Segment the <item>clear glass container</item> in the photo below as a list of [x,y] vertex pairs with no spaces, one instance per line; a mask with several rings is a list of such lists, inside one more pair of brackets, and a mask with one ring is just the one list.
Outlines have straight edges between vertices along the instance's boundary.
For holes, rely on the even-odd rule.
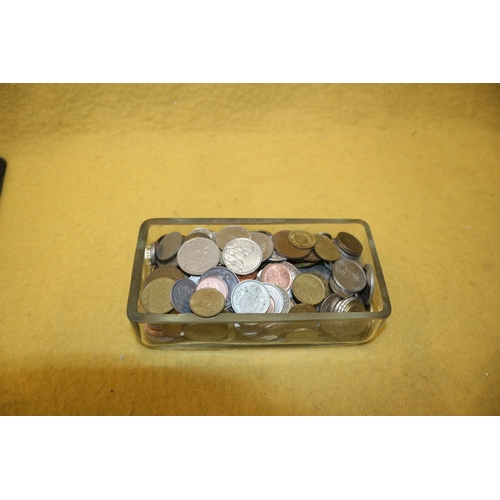
[[[391,312],[391,305],[381,266],[369,225],[360,219],[233,219],[191,218],[185,219],[157,218],[146,220],[140,227],[133,265],[127,308],[127,315],[133,326],[140,343],[147,347],[165,349],[265,347],[278,346],[327,346],[356,345],[368,342],[374,338]],[[151,272],[150,247],[162,236],[175,230],[186,236],[195,228],[203,227],[215,232],[229,225],[240,225],[251,231],[264,230],[273,234],[282,230],[305,230],[311,233],[325,232],[334,237],[342,230],[353,235],[363,244],[362,262],[372,264],[375,276],[375,287],[369,312],[329,313],[284,313],[244,314],[223,312],[211,318],[203,318],[194,314],[154,314],[146,313],[140,301],[140,294],[146,276]],[[163,337],[154,336],[154,332],[161,328]]]

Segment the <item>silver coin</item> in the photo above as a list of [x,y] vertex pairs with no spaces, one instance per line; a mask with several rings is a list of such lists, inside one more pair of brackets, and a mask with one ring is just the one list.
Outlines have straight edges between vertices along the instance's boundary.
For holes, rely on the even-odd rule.
[[280,255],[275,251],[274,250],[271,256],[268,260],[275,263],[282,262],[286,261],[286,258]]
[[251,239],[258,244],[262,251],[262,261],[266,261],[270,258],[274,251],[274,244],[271,238],[267,235],[261,232],[257,231],[250,231]]
[[232,292],[236,286],[239,282],[238,278],[235,273],[225,267],[218,266],[208,270],[202,275],[200,279],[203,279],[211,276],[216,277],[224,281],[228,288],[228,294],[225,307],[227,308],[231,307],[231,296]]
[[196,284],[198,284],[201,278],[200,276],[196,276],[194,275],[189,277],[189,280],[193,281]]
[[274,313],[282,313],[284,305],[284,300],[283,296],[281,292],[277,286],[269,283],[263,283],[269,293],[270,297],[274,303]]
[[231,296],[232,307],[236,313],[265,313],[268,309],[270,305],[270,296],[265,286],[260,282],[253,280],[246,280],[239,283],[234,289]]
[[369,263],[364,265],[363,269],[366,275],[366,280],[367,282],[365,287],[359,292],[358,296],[365,306],[369,306],[373,298],[374,291],[375,287],[375,276],[373,268]]
[[345,290],[352,293],[360,291],[366,286],[366,276],[364,270],[352,260],[341,258],[336,261],[333,266],[332,274],[335,282]]
[[259,245],[251,239],[245,238],[236,238],[228,243],[224,248],[223,253],[223,261],[227,268],[239,275],[244,275],[252,273],[258,268],[262,261],[262,251]]
[[185,278],[176,281],[172,287],[170,295],[170,299],[175,310],[179,312],[184,314],[191,313],[191,310],[189,306],[189,301],[197,286],[191,279]]
[[332,276],[329,280],[329,284],[332,291],[340,297],[343,298],[348,298],[354,295],[352,293],[345,290],[337,284]]
[[274,285],[280,292],[282,294],[283,300],[283,307],[281,312],[284,313],[288,313],[290,310],[292,306],[291,300],[289,295],[289,291],[291,294],[291,290],[288,291],[278,285]]
[[365,312],[365,308],[361,301],[353,296],[349,298],[343,299],[337,302],[335,306],[335,312],[339,313],[354,312]]
[[335,293],[330,295],[322,302],[320,309],[320,312],[335,312],[335,308],[336,304],[343,299]]
[[208,229],[200,227],[201,228],[196,228],[192,230],[189,234],[189,235],[198,234],[204,234],[210,238],[210,239],[214,239],[213,232]]
[[200,237],[188,240],[182,244],[177,253],[178,266],[186,273],[192,275],[201,275],[209,269],[217,266],[220,258],[220,251],[216,244],[211,240],[207,238],[198,238]]

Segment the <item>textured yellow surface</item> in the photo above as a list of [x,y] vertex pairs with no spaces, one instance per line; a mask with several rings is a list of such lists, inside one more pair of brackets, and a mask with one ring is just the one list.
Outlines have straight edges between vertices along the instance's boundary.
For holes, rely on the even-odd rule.
[[[9,163],[0,202],[0,283],[1,289],[0,414],[310,414],[314,415],[499,414],[500,408],[500,265],[497,253],[500,242],[500,86],[462,85],[0,85],[0,153]],[[394,310],[377,339],[361,347],[200,351],[158,351],[144,348],[136,341],[125,312],[133,256],[139,225],[149,217],[295,217],[362,218],[371,225]]]

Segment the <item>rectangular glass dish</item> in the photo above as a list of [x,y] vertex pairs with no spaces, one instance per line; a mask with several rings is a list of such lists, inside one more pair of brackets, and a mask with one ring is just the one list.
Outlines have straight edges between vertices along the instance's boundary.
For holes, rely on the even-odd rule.
[[[165,349],[266,347],[277,346],[327,346],[356,345],[368,342],[374,338],[391,312],[391,306],[382,270],[370,228],[366,222],[358,219],[233,219],[192,218],[186,219],[157,218],[146,220],[140,227],[133,265],[127,308],[127,315],[133,326],[139,342],[146,347]],[[231,225],[242,226],[250,231],[266,231],[273,234],[283,230],[303,230],[312,234],[326,232],[335,237],[340,231],[349,233],[357,238],[363,247],[361,258],[363,264],[369,264],[373,267],[374,281],[373,295],[366,312],[321,312],[296,314],[290,313],[260,313],[244,314],[224,311],[212,317],[204,318],[193,313],[181,314],[154,314],[146,312],[140,299],[146,277],[153,269],[150,255],[151,247],[161,236],[175,231],[187,236],[194,229],[202,227],[214,232]],[[162,336],[151,335],[161,329]]]

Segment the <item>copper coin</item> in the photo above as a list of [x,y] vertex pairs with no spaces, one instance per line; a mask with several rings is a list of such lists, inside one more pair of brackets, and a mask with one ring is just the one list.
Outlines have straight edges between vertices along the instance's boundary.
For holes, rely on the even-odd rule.
[[286,290],[290,289],[293,280],[291,272],[284,264],[277,263],[275,264],[269,264],[262,269],[262,274],[261,276],[262,282],[274,284],[279,286]]
[[195,290],[199,290],[203,288],[213,288],[217,290],[223,294],[225,301],[227,300],[228,294],[229,289],[225,282],[221,279],[214,276],[209,276],[199,280]]
[[289,230],[283,230],[274,234],[272,238],[276,252],[280,255],[288,259],[293,260],[299,260],[304,258],[310,253],[310,249],[301,249],[296,247],[289,242],[288,236],[291,231]]

